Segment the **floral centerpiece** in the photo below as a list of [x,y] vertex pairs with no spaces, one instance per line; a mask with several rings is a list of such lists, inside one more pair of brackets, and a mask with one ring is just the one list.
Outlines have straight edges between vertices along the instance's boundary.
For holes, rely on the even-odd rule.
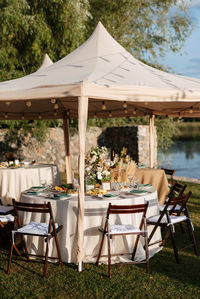
[[90,152],[86,155],[85,164],[85,170],[86,184],[89,185],[102,184],[102,182],[110,181],[111,179],[111,162],[109,158],[109,150],[104,146],[102,147],[96,147],[92,148]]

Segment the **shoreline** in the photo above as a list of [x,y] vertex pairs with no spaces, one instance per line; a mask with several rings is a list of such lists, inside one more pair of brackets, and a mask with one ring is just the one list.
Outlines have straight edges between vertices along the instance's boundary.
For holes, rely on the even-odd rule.
[[174,176],[173,179],[178,181],[189,182],[196,183],[200,183],[200,179],[192,178],[185,177],[181,176]]

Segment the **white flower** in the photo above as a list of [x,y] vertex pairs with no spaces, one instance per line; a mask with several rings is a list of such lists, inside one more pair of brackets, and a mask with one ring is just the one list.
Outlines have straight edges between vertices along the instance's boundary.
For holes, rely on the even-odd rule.
[[97,158],[97,156],[95,155],[93,155],[90,161],[91,164],[95,162]]
[[102,180],[102,173],[101,172],[97,172],[97,176],[98,180]]
[[108,176],[110,175],[110,172],[108,170],[104,170],[103,173],[103,175]]

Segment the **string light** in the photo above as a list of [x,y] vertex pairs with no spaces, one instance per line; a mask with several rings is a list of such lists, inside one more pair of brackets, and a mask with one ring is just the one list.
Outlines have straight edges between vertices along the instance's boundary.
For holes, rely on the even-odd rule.
[[54,108],[55,110],[59,109],[59,105],[56,103],[54,106]]
[[8,101],[5,102],[6,105],[10,105],[12,103]]
[[54,110],[54,116],[57,116],[57,112],[58,111]]
[[70,110],[67,110],[66,115],[69,116],[70,114]]
[[133,111],[133,114],[136,115],[136,107]]
[[145,105],[148,105],[148,102],[144,102]]
[[23,120],[25,119],[24,114],[21,116],[22,121]]
[[144,115],[145,116],[148,114],[145,112]]
[[26,104],[27,107],[31,107],[32,104],[31,101],[27,101]]
[[42,119],[42,117],[40,113],[39,112],[38,119]]
[[4,116],[7,120],[8,116],[7,112],[5,112]]
[[102,103],[102,110],[106,110],[106,106],[104,100]]
[[109,117],[112,117],[112,114],[110,110],[109,113]]
[[124,108],[124,113],[127,114],[128,112],[126,108]]
[[94,116],[94,118],[97,118],[97,115],[95,111]]
[[179,118],[180,120],[182,118],[181,114],[182,113],[178,112]]
[[52,98],[51,101],[52,104],[55,104],[56,103],[56,99],[54,98]]
[[165,117],[168,118],[168,117],[167,113]]
[[193,106],[191,106],[189,112],[191,115],[193,112]]
[[127,104],[125,100],[123,103],[123,108],[127,108]]

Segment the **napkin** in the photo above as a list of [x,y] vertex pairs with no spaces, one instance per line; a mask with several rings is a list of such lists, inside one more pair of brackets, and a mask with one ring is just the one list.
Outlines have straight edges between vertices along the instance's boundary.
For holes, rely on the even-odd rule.
[[103,197],[107,197],[108,198],[112,197],[116,197],[116,194],[112,194],[108,193],[106,194],[104,194]]
[[150,184],[139,184],[138,186],[139,188],[146,187],[152,187],[152,185]]
[[145,190],[141,190],[135,189],[136,190],[131,190],[130,193],[137,194],[143,194],[147,192]]

